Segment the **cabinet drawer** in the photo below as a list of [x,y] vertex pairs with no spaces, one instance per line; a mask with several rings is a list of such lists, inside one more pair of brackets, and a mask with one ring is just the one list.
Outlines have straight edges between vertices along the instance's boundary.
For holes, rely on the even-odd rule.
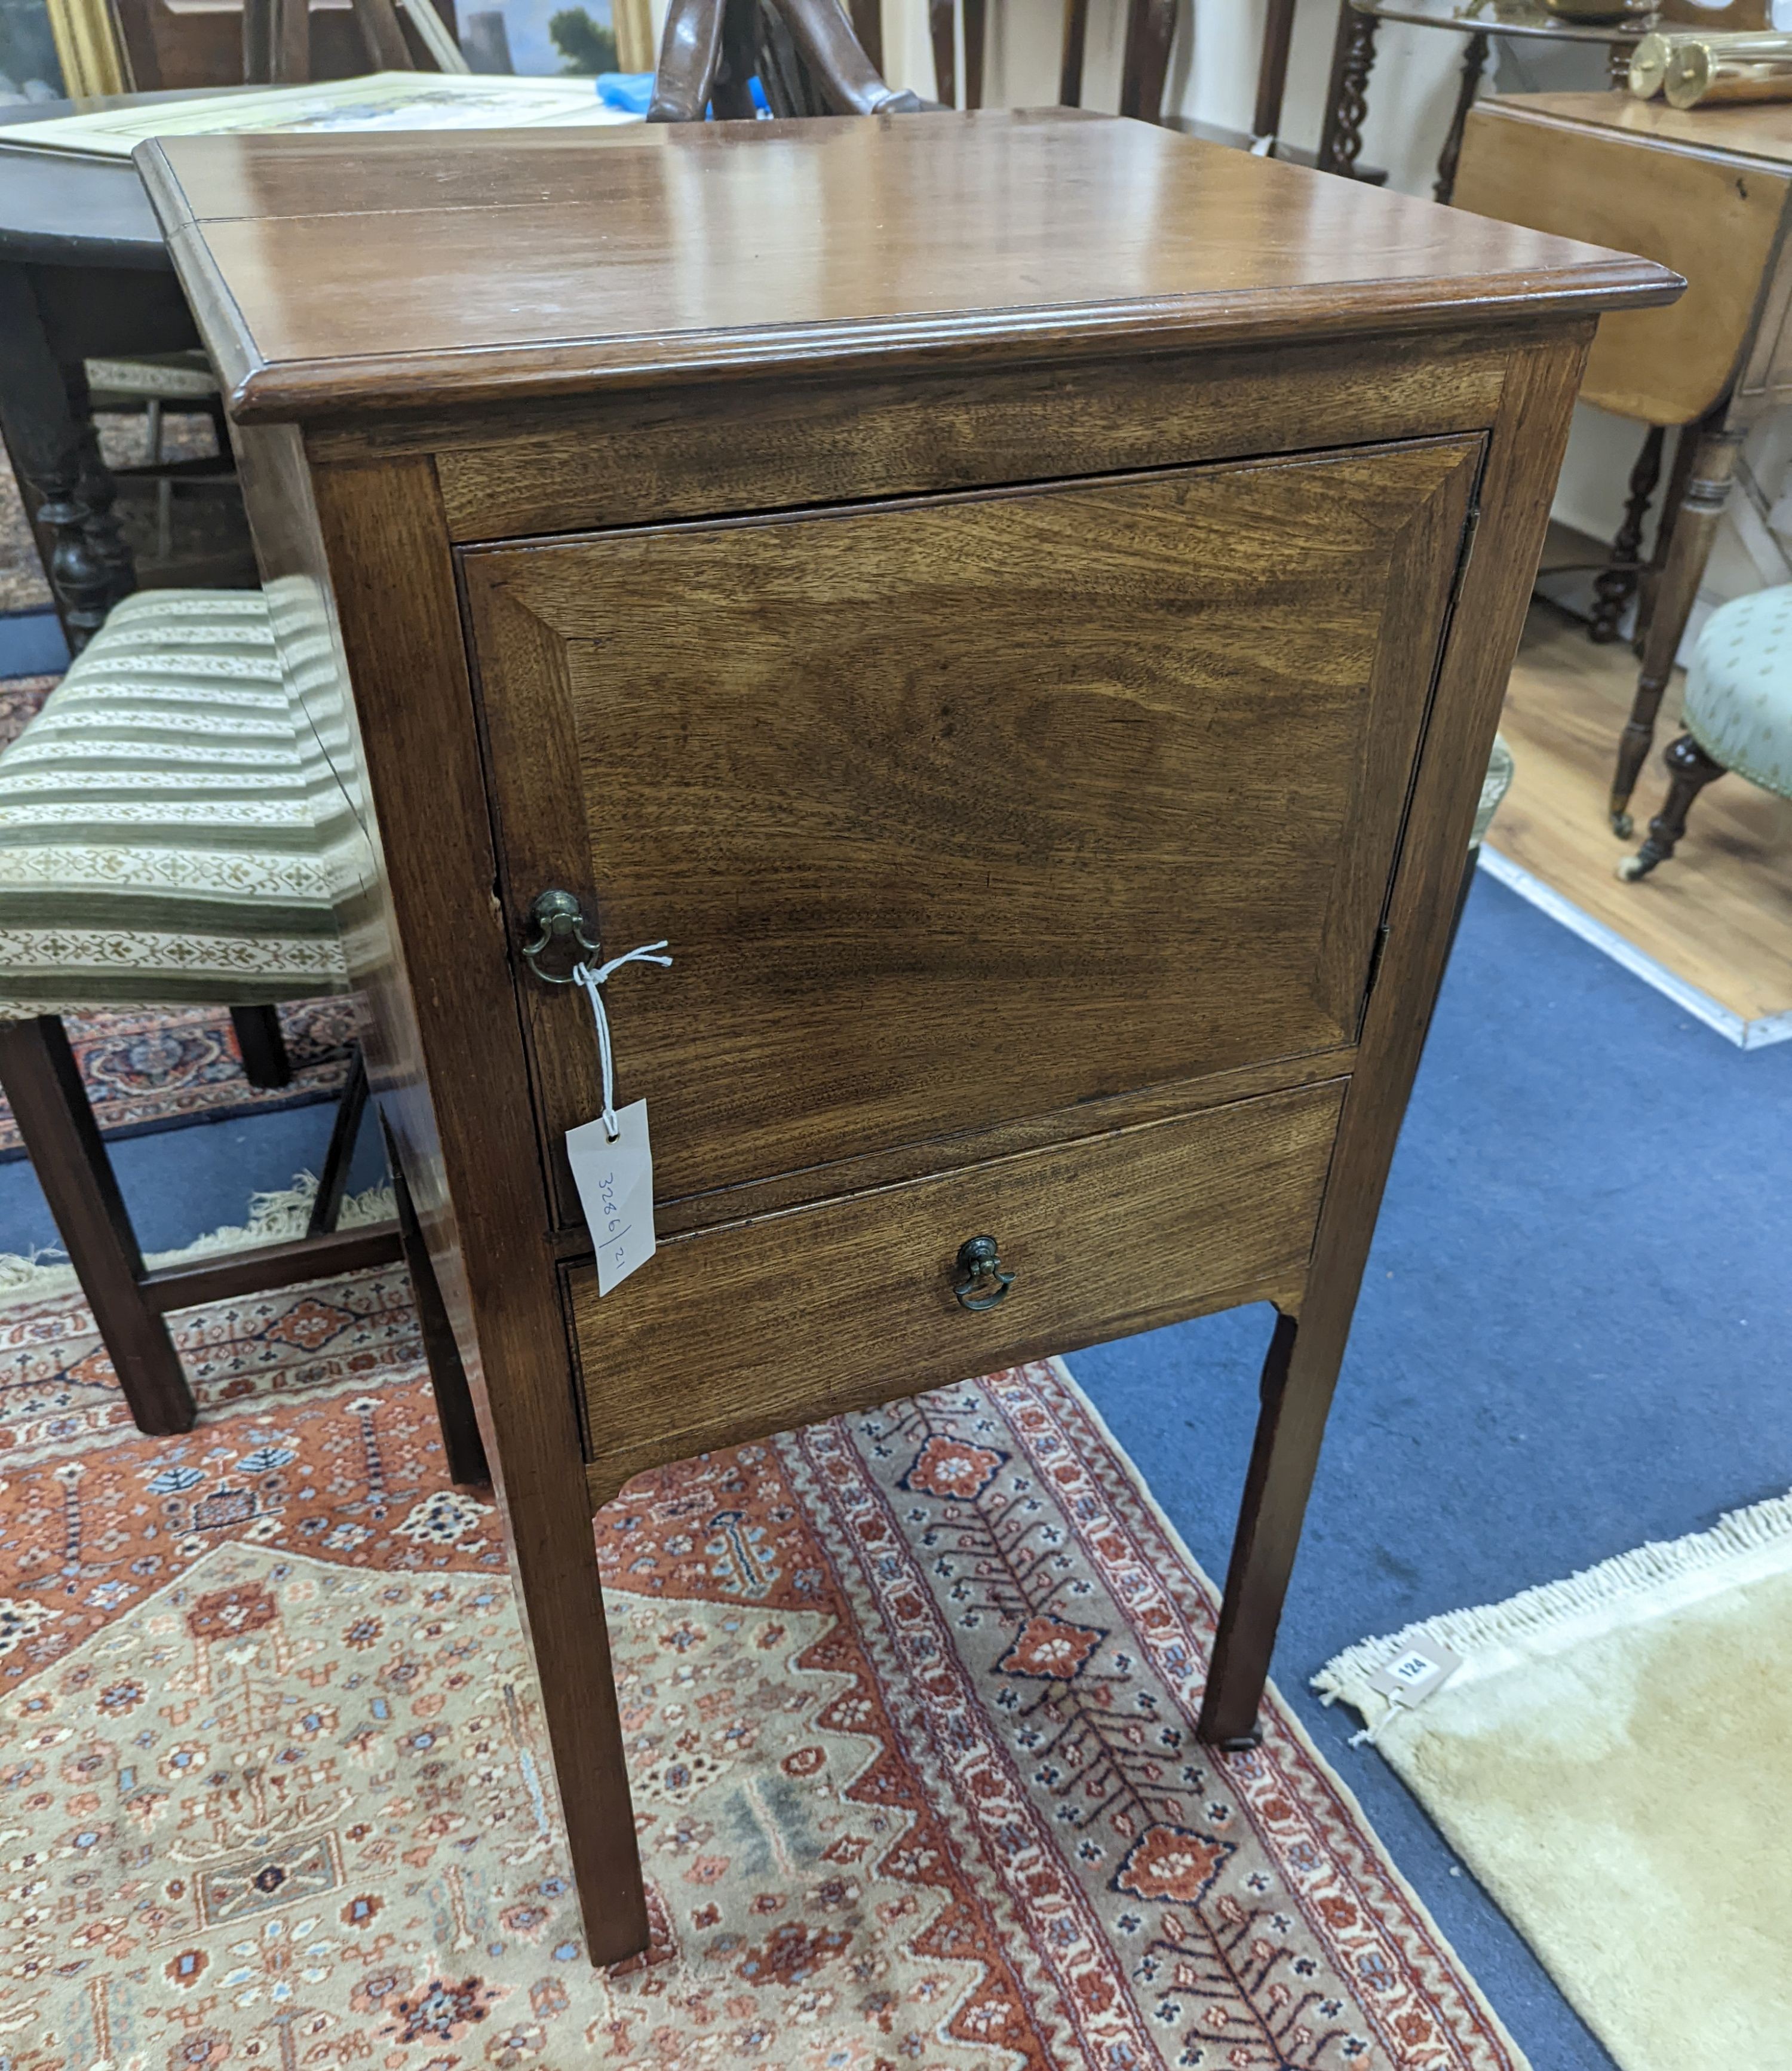
[[[593,1269],[571,1269],[568,1288],[580,1365],[589,1479],[595,1503],[645,1467],[849,1409],[1252,1299],[1297,1297],[1303,1279],[1346,1081],[1331,1081],[673,1240],[612,1294],[600,1299]],[[985,1232],[995,1237],[1013,1285],[995,1307],[968,1313],[953,1294],[959,1246]]]
[[[1478,438],[1447,438],[1290,459],[470,551],[464,556],[507,904],[517,924],[543,888],[572,889],[595,917],[606,956],[666,937],[674,967],[621,974],[609,994],[622,1099],[649,1098],[660,1198],[670,1201],[1236,1069],[1349,1048],[1355,1039],[1481,451]],[[578,1222],[560,1137],[597,1111],[597,1052],[583,999],[522,979],[542,1128],[564,1224]]]

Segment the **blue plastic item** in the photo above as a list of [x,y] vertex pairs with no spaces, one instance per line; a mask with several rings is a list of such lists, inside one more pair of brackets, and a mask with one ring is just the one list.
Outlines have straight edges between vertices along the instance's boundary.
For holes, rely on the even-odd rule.
[[[595,83],[598,99],[606,106],[626,113],[646,115],[651,102],[654,75],[650,72],[627,74],[615,72],[598,75]],[[772,114],[769,100],[759,79],[756,76],[748,81],[755,109],[762,119]],[[713,109],[706,110],[706,116],[713,120]]]
[[651,72],[639,73],[611,72],[597,75],[595,84],[597,98],[605,106],[626,113],[645,115],[650,104],[654,75]]

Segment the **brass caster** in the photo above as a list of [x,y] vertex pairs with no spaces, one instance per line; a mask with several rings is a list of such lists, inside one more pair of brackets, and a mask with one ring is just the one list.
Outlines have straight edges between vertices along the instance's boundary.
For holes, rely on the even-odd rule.
[[1647,876],[1655,867],[1657,859],[1647,855],[1645,851],[1624,859],[1617,867],[1615,875],[1619,880],[1626,882],[1638,881]]
[[1626,810],[1615,809],[1610,814],[1610,824],[1614,835],[1619,839],[1628,840],[1634,832],[1634,822],[1631,815]]

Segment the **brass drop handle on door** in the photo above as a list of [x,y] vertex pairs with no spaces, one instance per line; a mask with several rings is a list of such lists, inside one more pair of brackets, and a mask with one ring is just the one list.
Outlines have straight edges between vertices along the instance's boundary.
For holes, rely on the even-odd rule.
[[997,1240],[991,1235],[980,1235],[963,1243],[957,1254],[956,1269],[962,1277],[954,1284],[953,1293],[960,1306],[974,1313],[993,1309],[1004,1299],[1016,1276],[1003,1269]]
[[521,953],[532,973],[541,982],[567,986],[576,982],[570,969],[563,974],[544,969],[539,958],[550,953],[560,959],[569,956],[575,968],[582,953],[596,958],[600,953],[598,943],[591,938],[587,917],[577,897],[564,889],[551,888],[537,894],[527,912],[534,933],[521,946]]

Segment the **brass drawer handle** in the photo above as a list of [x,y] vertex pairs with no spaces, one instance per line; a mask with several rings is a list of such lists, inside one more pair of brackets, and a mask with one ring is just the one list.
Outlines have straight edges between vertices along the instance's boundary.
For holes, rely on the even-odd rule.
[[529,908],[528,918],[535,930],[531,937],[523,944],[521,953],[534,975],[544,984],[569,985],[576,982],[570,971],[560,975],[543,968],[539,959],[549,953],[559,958],[570,953],[576,966],[580,951],[596,958],[600,953],[598,944],[588,934],[588,920],[576,896],[562,889],[552,888],[539,893]]
[[964,1242],[957,1254],[956,1268],[963,1277],[954,1285],[953,1292],[960,1306],[969,1311],[982,1311],[994,1308],[1004,1299],[1016,1276],[1002,1269],[997,1240],[993,1236],[982,1235]]

